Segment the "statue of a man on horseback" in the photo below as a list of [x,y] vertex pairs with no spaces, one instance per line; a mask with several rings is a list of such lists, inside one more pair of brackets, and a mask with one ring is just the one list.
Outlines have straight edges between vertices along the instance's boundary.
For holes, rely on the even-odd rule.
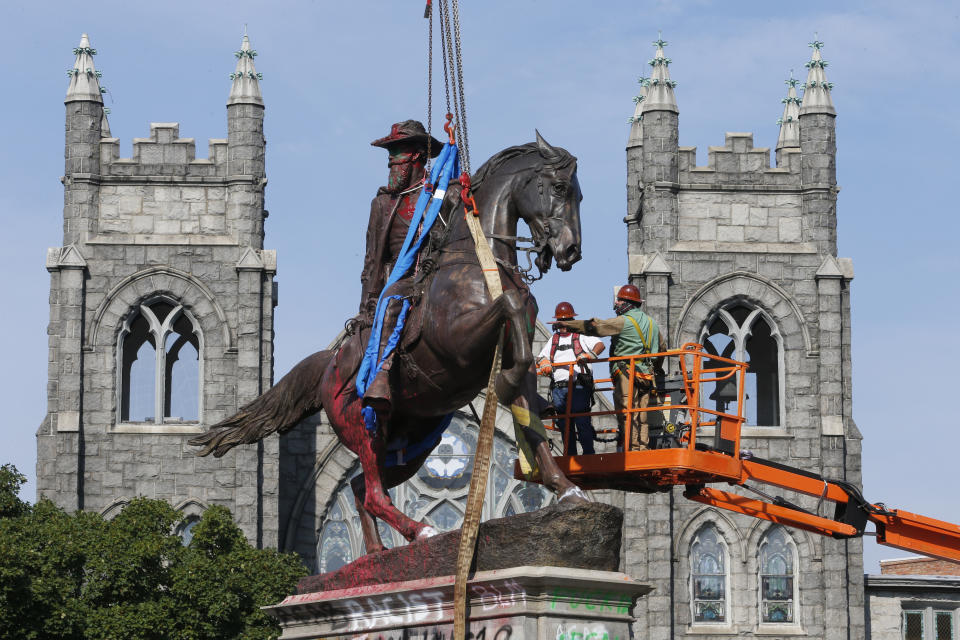
[[[299,363],[270,390],[190,443],[204,447],[200,454],[222,455],[235,445],[252,443],[274,432],[283,433],[322,408],[341,442],[358,456],[363,471],[352,483],[367,553],[383,549],[374,518],[380,518],[409,540],[435,533],[427,524],[409,519],[392,504],[388,490],[413,476],[438,444],[452,414],[470,402],[486,385],[496,347],[503,333],[502,368],[496,378],[496,397],[512,406],[522,467],[556,492],[561,500],[582,501],[585,495],[562,474],[553,459],[539,416],[531,343],[538,310],[517,262],[518,223],[523,221],[530,230],[540,270],[545,272],[554,260],[564,272],[580,259],[580,190],[575,156],[537,136],[536,142],[508,148],[490,158],[471,178],[479,225],[492,253],[492,269],[500,278],[502,293],[495,296],[489,292],[467,215],[460,185],[453,181],[430,195],[440,208],[431,235],[430,267],[390,276],[382,293],[386,264],[396,257],[391,248],[394,228],[409,228],[400,221],[407,191],[421,179],[423,163],[435,142],[414,122],[395,124],[391,135],[374,143],[391,151],[391,181],[372,204],[360,323],[336,350],[316,352]],[[383,395],[369,384],[365,392],[358,391],[358,372],[362,372],[371,331],[394,326],[397,311],[388,304],[373,328],[362,318],[377,297],[404,301],[405,330],[394,338],[390,351],[398,356],[383,376]],[[373,406],[384,420],[379,428],[369,429],[363,413],[365,406]]]

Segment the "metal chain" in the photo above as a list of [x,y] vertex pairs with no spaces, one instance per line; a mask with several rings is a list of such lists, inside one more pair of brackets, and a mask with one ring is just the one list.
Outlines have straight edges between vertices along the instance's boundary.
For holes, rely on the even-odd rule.
[[457,80],[457,69],[459,65],[459,52],[454,40],[456,26],[451,13],[451,9],[448,5],[447,12],[446,36],[448,40],[448,54],[450,66],[450,78],[453,112],[456,118],[459,131],[457,135],[459,146],[461,150],[460,157],[461,166],[469,173],[465,164],[469,161],[465,156],[463,145],[462,132],[463,115],[461,109],[462,101],[461,97],[462,86]]
[[[446,58],[448,66],[445,76],[445,85],[452,94],[452,100],[448,99],[448,112],[454,115],[458,128],[462,122],[462,114],[459,109],[461,102],[458,98],[457,90],[462,90],[461,85],[456,82],[457,52],[454,46],[453,35],[453,29],[451,25],[451,11],[447,0],[441,0],[444,7],[442,14],[443,18],[442,26],[446,44]],[[460,154],[461,165],[463,166],[464,154]],[[460,139],[459,132],[456,138]]]
[[452,0],[453,10],[453,19],[456,43],[456,47],[455,51],[457,68],[456,73],[456,79],[459,93],[460,109],[459,120],[463,153],[461,155],[461,163],[465,172],[470,175],[469,148],[467,122],[465,103],[464,86],[464,77],[462,65],[462,57],[459,12],[459,0]]
[[446,99],[446,111],[450,114],[451,108],[449,74],[447,57],[447,53],[449,49],[446,28],[448,12],[446,6],[446,0],[439,0],[438,4],[440,11],[441,47],[442,51],[444,84]]
[[432,142],[433,138],[432,133],[432,94],[433,38],[433,14],[432,7],[428,5],[428,16],[429,21],[428,26],[428,95],[427,118],[427,152],[425,174],[427,181],[431,173],[432,156],[431,151]]

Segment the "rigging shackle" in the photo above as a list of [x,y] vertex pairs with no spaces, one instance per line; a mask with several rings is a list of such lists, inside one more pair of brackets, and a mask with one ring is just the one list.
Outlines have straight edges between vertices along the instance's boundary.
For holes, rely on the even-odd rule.
[[472,213],[476,218],[480,215],[470,189],[471,189],[471,183],[470,176],[464,171],[459,178],[460,183],[462,188],[461,193],[461,198],[464,203],[465,214]]
[[444,131],[448,133],[449,137],[449,143],[452,145],[456,144],[455,135],[456,125],[452,124],[453,116],[449,111],[446,115],[446,122],[443,126]]

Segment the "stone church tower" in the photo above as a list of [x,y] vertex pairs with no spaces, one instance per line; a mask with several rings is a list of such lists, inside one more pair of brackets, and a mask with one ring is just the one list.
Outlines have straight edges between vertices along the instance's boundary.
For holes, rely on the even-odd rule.
[[[742,446],[761,457],[860,485],[860,436],[851,416],[850,314],[849,286],[853,276],[851,260],[837,257],[835,113],[820,51],[822,43],[815,41],[802,100],[790,79],[773,168],[768,148],[754,148],[752,133],[727,133],[724,147],[709,147],[707,166],[696,166],[696,148],[679,146],[679,109],[662,40],[657,40],[650,79],[644,79],[626,150],[627,162],[629,279],[645,293],[646,311],[656,319],[673,347],[697,341],[715,353],[750,362]],[[640,603],[638,625],[652,639],[725,635],[790,635],[837,640],[863,636],[862,541],[821,538],[689,502],[676,487],[671,494],[625,496],[625,560],[628,574],[657,588]],[[707,401],[732,410],[737,402],[715,387]],[[798,504],[814,512],[816,498],[801,497]]]
[[222,458],[196,458],[187,440],[257,396],[272,383],[272,357],[275,251],[264,249],[264,107],[249,41],[244,35],[227,104],[227,139],[210,139],[208,159],[196,159],[194,139],[180,137],[177,123],[152,123],[148,137],[134,139],[132,158],[119,158],[119,140],[111,137],[88,36],[82,35],[66,96],[66,121],[63,243],[48,251],[46,266],[51,275],[48,404],[47,415],[38,431],[38,493],[69,509],[87,509],[111,516],[135,495],[166,499],[192,519],[214,503],[229,507],[248,538],[262,546],[277,546],[278,442],[274,437],[258,445],[239,447]]

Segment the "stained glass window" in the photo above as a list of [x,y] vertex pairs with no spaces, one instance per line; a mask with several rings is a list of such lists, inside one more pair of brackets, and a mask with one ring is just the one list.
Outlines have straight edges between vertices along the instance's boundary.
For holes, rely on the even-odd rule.
[[794,578],[795,572],[794,568],[795,548],[792,539],[782,526],[774,526],[763,538],[759,547],[759,569],[760,573],[761,623],[794,623],[795,582]]
[[[474,421],[465,415],[458,413],[433,452],[416,475],[405,483],[390,490],[391,499],[407,516],[426,522],[443,531],[459,528],[462,522],[473,464],[478,429]],[[513,465],[517,454],[515,445],[498,433],[494,440],[489,481],[482,514],[483,520],[536,510],[553,502],[555,498],[552,492],[540,485],[513,479]],[[362,535],[349,480],[360,472],[358,464],[336,490],[334,499],[318,535],[318,571],[323,572],[333,571],[364,554]],[[406,544],[404,538],[378,519],[378,530],[385,547],[390,548]]]
[[185,520],[179,529],[178,533],[184,546],[188,546],[192,540],[193,536],[193,530],[200,520],[199,516],[191,516]]
[[695,536],[691,545],[691,582],[693,617],[694,622],[717,623],[726,621],[726,548],[714,525],[708,523],[701,527]]

